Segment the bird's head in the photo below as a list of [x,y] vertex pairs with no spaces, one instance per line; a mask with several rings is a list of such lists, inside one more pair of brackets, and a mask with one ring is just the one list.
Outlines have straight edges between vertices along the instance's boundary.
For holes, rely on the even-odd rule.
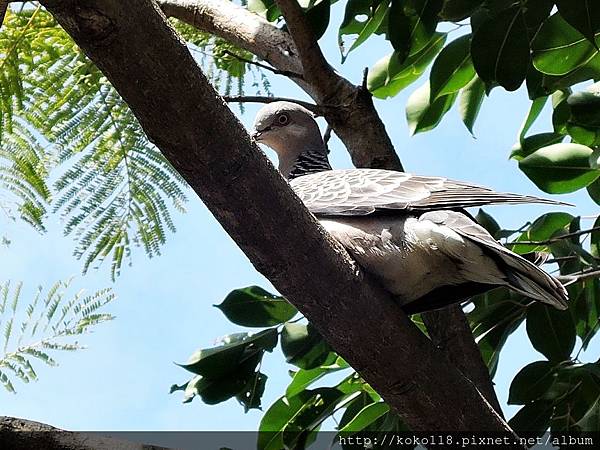
[[324,148],[323,142],[319,128],[312,113],[307,109],[295,103],[281,101],[268,104],[259,110],[255,119],[253,137],[257,142],[267,145],[277,153],[280,160],[294,159],[307,150]]

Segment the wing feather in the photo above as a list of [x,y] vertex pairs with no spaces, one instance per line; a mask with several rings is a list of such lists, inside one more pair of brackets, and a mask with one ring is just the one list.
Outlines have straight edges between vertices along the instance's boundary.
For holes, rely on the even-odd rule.
[[492,204],[505,203],[511,204],[538,203],[566,205],[565,203],[531,196],[497,192],[485,187],[464,182],[455,181],[442,177],[433,177],[417,176],[401,172],[376,169],[348,169],[325,171],[296,178],[290,183],[295,192],[303,201],[310,211],[317,215],[327,216],[346,215],[367,215],[379,210],[401,210],[424,211],[443,209],[462,208]]

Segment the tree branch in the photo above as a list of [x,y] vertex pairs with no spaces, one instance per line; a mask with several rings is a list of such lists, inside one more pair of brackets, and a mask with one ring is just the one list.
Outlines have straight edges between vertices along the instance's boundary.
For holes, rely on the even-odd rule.
[[234,53],[226,49],[223,53],[224,53],[237,59],[247,64],[253,65],[263,69],[271,72],[275,74],[285,76],[291,78],[295,78],[303,80],[303,75],[294,72],[283,70],[279,70],[270,66],[261,63],[241,56]]
[[223,100],[229,103],[242,103],[246,102],[253,103],[261,103],[266,104],[281,101],[285,101],[295,103],[304,107],[312,112],[316,114],[322,115],[323,111],[323,107],[311,103],[295,99],[286,97],[279,97],[257,96],[222,96]]
[[274,0],[281,11],[299,54],[305,79],[312,85],[320,86],[323,91],[334,92],[337,86],[345,81],[341,76],[337,75],[333,69],[326,60],[320,48],[308,21],[302,9],[296,0]]
[[[491,430],[513,435],[509,428],[458,370],[442,356],[381,288],[357,269],[345,251],[328,236],[250,139],[243,127],[211,87],[187,49],[167,24],[154,2],[147,0],[41,0],[43,4],[105,74],[129,105],[147,134],[195,191],[260,272],[308,318],[334,348],[372,385],[415,431]],[[316,268],[328,277],[311,276]]]
[[2,26],[4,21],[4,20],[8,7],[10,0],[0,0],[0,30]]
[[0,416],[0,447],[5,449],[18,450],[30,449],[41,450],[157,450],[170,450],[163,447],[135,443],[130,441],[105,437],[97,433],[72,432],[60,429],[41,423],[13,417]]
[[[277,69],[302,73],[305,81],[295,80],[318,104],[337,104],[337,108],[322,111],[328,123],[346,146],[356,167],[381,168],[392,170],[403,170],[384,126],[374,108],[370,94],[364,88],[355,86],[337,75],[338,79],[330,80],[330,69],[309,30],[303,17],[298,16],[299,5],[293,0],[280,0],[287,9],[288,26],[293,33],[299,28],[300,37],[293,36],[299,41],[295,44],[288,33],[283,32],[254,14],[223,0],[157,0],[165,13],[227,40],[267,61]],[[489,375],[484,376],[487,370],[462,309],[457,304],[443,309],[444,314],[423,314],[424,322],[432,327],[428,332],[436,345],[452,341],[455,345],[445,347],[448,356],[479,389],[501,415],[501,410]],[[325,85],[310,83],[321,76],[329,80]],[[302,52],[304,57],[301,63]]]

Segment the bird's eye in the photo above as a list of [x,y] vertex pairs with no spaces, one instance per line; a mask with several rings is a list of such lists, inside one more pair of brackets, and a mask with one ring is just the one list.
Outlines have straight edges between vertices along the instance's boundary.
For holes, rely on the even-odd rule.
[[281,125],[287,125],[289,121],[289,118],[287,114],[280,114],[278,117],[278,123]]

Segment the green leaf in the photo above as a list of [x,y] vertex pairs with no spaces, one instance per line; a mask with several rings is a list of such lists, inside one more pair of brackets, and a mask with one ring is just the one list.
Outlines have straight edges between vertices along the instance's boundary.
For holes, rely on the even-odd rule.
[[442,6],[441,0],[393,0],[389,12],[388,37],[397,55],[399,62],[403,62],[408,55],[420,51],[429,43],[433,36],[438,22],[438,14]]
[[528,35],[524,17],[520,6],[514,6],[488,18],[474,33],[471,45],[471,53],[475,69],[480,78],[488,85],[498,84],[509,91],[516,90],[526,78],[530,59]]
[[429,43],[425,47],[419,51],[411,54],[404,62],[400,62],[398,55],[394,52],[378,61],[369,72],[367,82],[367,86],[370,92],[377,98],[384,98],[396,96],[400,91],[414,82],[424,73],[430,63],[443,47],[446,39],[446,33],[436,33]]
[[268,376],[260,372],[256,372],[247,382],[245,387],[241,391],[236,394],[236,399],[243,405],[245,413],[252,409],[260,409],[262,396],[264,393]]
[[538,149],[519,162],[519,167],[542,191],[554,194],[570,193],[585,187],[590,184],[600,176],[600,170],[590,168],[589,159],[593,151],[589,147],[578,144],[559,143]]
[[[386,16],[388,10],[389,0],[383,0],[379,2],[373,12],[369,3],[361,0],[349,0],[346,6],[346,10],[344,19],[340,27],[338,35],[339,44],[342,56],[342,63],[344,63],[349,53],[353,51],[363,43],[374,33],[378,30]],[[344,51],[343,35],[348,34],[358,34],[358,36],[351,46],[348,51]],[[367,15],[368,19],[364,22],[360,22],[355,18],[361,15]]]
[[560,14],[570,25],[576,29],[595,46],[595,35],[600,29],[600,6],[596,0],[555,0]]
[[473,128],[481,107],[485,94],[485,84],[477,75],[460,91],[459,108],[459,112],[463,122],[471,134],[473,134]]
[[238,325],[250,327],[267,327],[277,325],[285,322],[291,319],[297,312],[296,308],[292,305],[283,297],[274,295],[257,286],[252,286],[234,290],[228,294],[224,301],[219,305],[214,305],[221,310],[230,321]]
[[470,83],[475,76],[475,71],[471,60],[470,49],[471,35],[464,35],[448,44],[440,53],[433,64],[430,76],[431,95],[434,100],[445,95],[455,93]]
[[574,28],[565,21],[558,12],[545,21],[532,43],[533,63],[536,69],[545,74],[557,76],[565,75],[574,70],[590,62],[597,54],[596,48]]
[[561,311],[540,303],[536,303],[528,308],[526,325],[527,333],[534,348],[544,355],[549,360],[553,362],[561,362],[569,359],[571,353],[575,345],[576,337],[576,331],[569,311]]
[[252,335],[248,333],[242,333],[235,335],[231,335],[225,339],[226,344],[215,347],[196,351],[189,359],[187,363],[180,366],[193,373],[206,377],[215,379],[226,375],[234,371],[245,361],[257,354],[261,354],[265,351],[271,351],[277,345],[278,335],[276,328],[271,328]]
[[587,190],[590,197],[593,200],[599,205],[600,205],[600,180],[597,179],[597,180],[592,183],[586,187]]
[[517,412],[515,416],[509,420],[508,425],[516,432],[535,432],[538,436],[548,429],[553,410],[552,403],[547,401],[538,400],[527,404]]
[[[257,445],[258,450],[279,450],[286,447],[290,442],[301,443],[302,438],[306,438],[308,433],[307,427],[316,421],[321,414],[346,396],[337,389],[329,388],[320,388],[313,390],[306,390],[291,398],[281,397],[265,412],[260,423]],[[293,446],[290,448],[299,448]]]
[[459,22],[470,16],[485,0],[444,0],[442,9],[439,15],[441,19],[453,22]]
[[547,361],[538,361],[529,364],[519,371],[511,383],[509,393],[508,404],[519,404],[524,405],[529,402],[540,399],[554,381],[554,365]]
[[477,214],[475,218],[478,224],[484,227],[493,237],[497,239],[497,234],[501,229],[499,225],[495,219],[489,214],[482,209],[479,209]]
[[411,135],[433,129],[439,124],[442,118],[449,110],[452,106],[457,96],[456,92],[439,98],[430,103],[430,90],[429,83],[427,83],[419,88],[409,97],[406,107],[406,115],[409,128]]
[[312,369],[317,367],[324,363],[329,356],[331,350],[329,346],[311,324],[306,325],[295,323],[288,323],[284,325],[281,336],[281,342],[282,350],[288,363],[293,364],[303,369]]
[[519,131],[519,141],[522,143],[526,135],[534,123],[541,113],[547,101],[548,97],[540,97],[532,101],[532,103],[528,114]]
[[[600,257],[600,230],[597,230],[591,233],[591,240],[590,244],[591,250],[592,255],[597,258]],[[593,225],[593,228],[600,228],[600,217],[597,217]]]
[[486,333],[483,336],[478,342],[479,347],[484,361],[487,366],[492,378],[495,374],[497,367],[500,353],[509,336],[519,327],[524,318],[523,314],[519,313],[501,321],[493,327]]
[[389,406],[382,402],[378,402],[369,404],[359,411],[357,415],[352,418],[344,427],[339,430],[339,434],[348,433],[350,434],[362,431],[378,419],[389,412]]
[[537,134],[523,138],[520,142],[516,143],[511,150],[510,158],[520,161],[539,149],[545,147],[562,142],[564,139],[564,135],[559,133],[551,132]]
[[330,0],[321,0],[321,1],[311,6],[305,13],[307,19],[317,40],[323,36],[329,24],[330,18],[330,7],[331,5]]
[[301,369],[296,372],[286,390],[286,397],[290,398],[301,392],[313,383],[327,375],[350,367],[342,358],[338,357],[334,354],[331,354],[329,358],[327,358],[333,360],[329,365],[327,360],[320,366],[310,370]]
[[[554,212],[545,214],[536,219],[530,227],[517,238],[515,242],[524,241],[545,241],[568,228],[574,217],[568,213],[558,212]],[[521,244],[521,245],[512,246],[513,251],[520,254],[535,251],[542,251],[548,247],[544,245]]]
[[592,406],[582,418],[577,422],[577,426],[584,432],[598,432],[600,429],[600,397],[595,400]]

